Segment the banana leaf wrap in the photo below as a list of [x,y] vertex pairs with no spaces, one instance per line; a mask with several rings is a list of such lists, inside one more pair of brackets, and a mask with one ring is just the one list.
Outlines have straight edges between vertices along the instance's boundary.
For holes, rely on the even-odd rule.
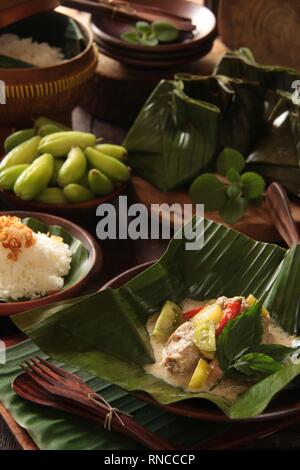
[[263,102],[258,83],[240,80],[222,76],[206,77],[183,75],[172,81],[161,81],[149,98],[142,109],[123,143],[129,153],[129,162],[134,171],[162,190],[166,191],[187,184],[202,171],[214,165],[216,156],[222,147],[227,146],[236,148],[244,153],[248,153],[252,147],[253,141],[262,130]]
[[[287,251],[277,246],[252,240],[231,229],[201,218],[194,218],[177,234],[160,260],[119,289],[109,289],[81,299],[71,300],[15,316],[14,321],[43,351],[57,360],[77,367],[130,391],[142,390],[152,395],[158,402],[166,404],[196,397],[209,400],[217,405],[231,418],[244,418],[253,416],[262,412],[275,394],[283,388],[300,373],[300,364],[288,366],[255,384],[233,403],[211,392],[193,394],[174,387],[146,373],[143,366],[154,361],[146,325],[149,316],[159,311],[165,301],[169,299],[179,303],[186,297],[198,299],[214,298],[220,295],[232,296],[253,294],[262,299],[277,323],[288,332],[298,334],[300,330],[299,312],[300,284],[300,247],[295,247]],[[185,250],[185,242],[192,239],[195,229],[204,235],[204,244],[201,250]]]
[[[64,242],[69,246],[72,254],[72,258],[70,270],[68,274],[64,279],[64,285],[62,290],[69,288],[85,276],[89,271],[91,267],[91,263],[88,250],[85,247],[80,240],[71,235],[68,231],[57,225],[48,225],[41,222],[39,219],[29,218],[22,219],[22,223],[26,225],[36,233],[41,232],[41,233],[54,235],[62,238]],[[17,300],[1,298],[0,296],[0,302],[17,302]],[[20,299],[21,302],[29,299]]]
[[256,62],[250,50],[245,47],[238,50],[227,53],[216,67],[214,74],[226,74],[242,80],[257,80],[261,84],[266,108],[266,118],[267,124],[266,131],[256,144],[254,149],[248,157],[247,161],[251,169],[261,174],[269,181],[275,180],[284,185],[293,195],[300,196],[300,118],[299,113],[300,99],[295,99],[295,81],[299,80],[300,76],[292,69],[277,66],[261,65]]
[[[242,48],[234,51],[226,53],[217,65],[211,77],[196,76],[187,74],[176,74],[173,81],[164,81],[159,84],[145,104],[124,141],[124,145],[128,148],[130,164],[135,172],[162,190],[167,191],[191,182],[198,174],[215,169],[216,156],[223,147],[234,147],[247,157],[252,169],[260,173],[268,179],[279,181],[292,193],[298,196],[300,192],[300,182],[295,182],[294,169],[299,176],[300,146],[300,123],[299,114],[300,98],[295,102],[295,81],[300,79],[295,70],[279,66],[259,65],[248,48]],[[284,172],[279,172],[284,166]]]

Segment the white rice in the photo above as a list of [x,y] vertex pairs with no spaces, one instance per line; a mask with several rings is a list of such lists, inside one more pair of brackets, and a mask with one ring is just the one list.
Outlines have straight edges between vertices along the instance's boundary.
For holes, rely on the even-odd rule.
[[16,261],[7,258],[8,251],[0,243],[0,298],[19,300],[24,298],[31,299],[40,297],[59,290],[64,286],[64,277],[69,273],[71,264],[72,256],[71,251],[68,245],[44,234],[35,233],[36,242],[29,248],[22,248]]
[[31,39],[33,38],[20,38],[16,35],[12,34],[4,34],[0,36],[0,54],[16,59],[20,60],[38,67],[45,67],[57,65],[63,62],[64,58],[62,51],[58,48],[50,46],[47,42],[39,43]]

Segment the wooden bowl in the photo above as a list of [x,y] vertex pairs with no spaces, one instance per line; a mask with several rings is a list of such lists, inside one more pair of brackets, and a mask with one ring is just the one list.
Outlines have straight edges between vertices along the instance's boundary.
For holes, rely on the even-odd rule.
[[[35,117],[43,115],[56,118],[66,114],[76,106],[86,91],[88,83],[92,78],[97,67],[98,55],[97,49],[93,41],[92,33],[81,24],[77,22],[86,43],[85,49],[78,55],[58,65],[41,68],[36,67],[28,68],[1,68],[1,80],[5,82],[6,96],[6,104],[0,106],[0,127],[15,127],[22,126]],[[45,28],[49,27],[45,19],[52,17],[68,17],[57,12],[40,13],[41,18],[45,23]]]
[[21,199],[12,192],[0,189],[0,195],[12,209],[31,212],[39,212],[51,214],[66,218],[79,223],[86,222],[95,216],[97,207],[102,204],[108,202],[112,202],[121,194],[125,192],[128,183],[124,183],[115,189],[113,193],[101,198],[96,198],[86,202],[75,204],[68,203],[64,204],[49,204],[31,201],[25,201]]
[[53,294],[33,300],[18,302],[0,303],[0,316],[9,316],[59,301],[78,296],[99,272],[101,270],[103,263],[103,257],[102,252],[97,242],[88,232],[77,225],[65,219],[52,215],[42,213],[22,212],[2,212],[1,215],[7,215],[16,216],[22,218],[30,217],[35,218],[48,225],[57,225],[62,227],[79,240],[80,240],[89,253],[89,268],[85,276],[70,287]]

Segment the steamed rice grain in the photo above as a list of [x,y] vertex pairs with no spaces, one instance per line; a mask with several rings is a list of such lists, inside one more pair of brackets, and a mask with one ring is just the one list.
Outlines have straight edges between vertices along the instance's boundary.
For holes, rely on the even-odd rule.
[[16,35],[12,34],[4,34],[0,36],[0,54],[19,60],[38,67],[47,67],[57,65],[62,63],[64,59],[61,49],[51,46],[47,42],[39,43],[30,38],[20,38]]
[[62,289],[64,285],[64,278],[70,271],[72,256],[69,246],[61,241],[41,233],[35,233],[35,243],[29,248],[25,248],[20,251],[18,255],[17,261],[8,258],[8,250],[3,247],[0,242],[0,298],[19,300],[24,298],[29,299],[34,299]]

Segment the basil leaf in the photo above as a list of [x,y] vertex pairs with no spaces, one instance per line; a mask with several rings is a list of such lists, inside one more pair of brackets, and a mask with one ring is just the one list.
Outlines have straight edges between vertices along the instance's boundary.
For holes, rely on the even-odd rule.
[[212,211],[220,209],[224,205],[226,201],[226,188],[224,184],[214,175],[210,173],[204,173],[195,179],[190,187],[189,193],[193,203],[201,203],[205,205],[205,211]]
[[230,185],[229,185],[226,192],[229,199],[237,199],[241,194],[241,188],[238,186],[234,184]]
[[261,176],[254,172],[245,172],[241,177],[242,191],[244,196],[248,199],[255,199],[262,195],[263,192],[265,188],[265,182],[263,178]]
[[216,166],[217,166],[217,171],[222,175],[226,176],[228,170],[233,169],[240,173],[241,173],[245,166],[245,160],[242,154],[238,151],[232,148],[227,147],[223,149],[223,151],[219,155]]
[[260,344],[253,350],[252,351],[256,353],[261,353],[267,355],[271,357],[276,361],[280,362],[284,361],[287,357],[297,350],[297,348],[289,347],[279,344]]
[[217,358],[221,368],[225,374],[234,361],[249,350],[256,348],[260,344],[263,332],[263,328],[261,312],[262,302],[258,301],[244,312],[235,318],[229,321],[220,334],[217,341]]
[[279,362],[275,360],[271,357],[265,354],[261,353],[248,353],[241,356],[233,365],[233,367],[244,374],[249,378],[256,379],[260,379],[268,376],[280,370],[282,366]]
[[229,224],[233,224],[235,223],[244,216],[246,205],[247,207],[247,202],[244,198],[240,197],[238,198],[231,198],[227,200],[224,206],[220,208],[219,213],[224,222]]
[[240,174],[235,168],[231,168],[226,172],[226,176],[228,180],[232,183],[239,183],[241,178]]

